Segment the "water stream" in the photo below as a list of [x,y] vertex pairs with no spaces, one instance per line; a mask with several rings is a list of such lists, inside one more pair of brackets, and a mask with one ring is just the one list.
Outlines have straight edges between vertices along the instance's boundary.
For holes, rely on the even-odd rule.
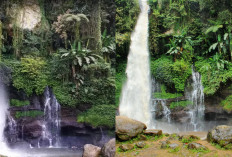
[[45,99],[44,108],[44,121],[42,127],[42,136],[38,144],[39,147],[41,147],[41,143],[45,142],[49,143],[49,146],[50,148],[55,147],[59,147],[60,145],[60,105],[52,92],[52,90],[51,89],[47,87],[45,90],[44,95]]
[[190,109],[188,113],[190,118],[190,123],[193,127],[193,130],[196,131],[201,131],[203,126],[201,125],[204,125],[200,122],[204,121],[204,112],[205,108],[204,103],[204,95],[203,91],[204,89],[202,85],[201,79],[201,75],[197,72],[195,70],[193,65],[192,68],[192,83],[191,85],[192,89],[185,92],[185,97],[193,103],[190,107]]
[[148,39],[149,34],[148,31],[148,26],[149,22],[148,18],[149,6],[146,0],[140,0],[141,11],[136,26],[131,38],[131,42],[130,49],[128,57],[126,72],[127,76],[127,80],[123,87],[119,110],[119,114],[137,120],[141,121],[149,126],[151,115],[150,109],[151,91],[150,66],[149,60]]

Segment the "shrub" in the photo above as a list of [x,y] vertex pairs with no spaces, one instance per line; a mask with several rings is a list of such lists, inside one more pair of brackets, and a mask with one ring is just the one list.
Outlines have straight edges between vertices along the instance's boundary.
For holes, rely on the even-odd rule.
[[187,62],[182,59],[181,60],[177,60],[174,63],[170,57],[162,56],[162,57],[156,60],[151,62],[151,71],[153,76],[159,81],[167,86],[173,86],[174,84],[175,89],[179,92],[183,92],[185,88],[185,85],[186,81],[192,73],[191,66],[191,64]]
[[219,69],[213,64],[217,64],[216,63],[212,63],[209,59],[198,58],[200,59],[194,64],[201,75],[202,81],[202,83],[204,87],[204,93],[207,95],[212,95],[216,93],[219,89],[221,85],[226,83],[227,81],[232,79],[232,67],[230,62],[229,65],[223,69]]
[[98,127],[105,126],[110,128],[114,128],[115,124],[115,115],[116,107],[113,105],[99,105],[97,106],[93,106],[92,108],[85,112],[78,115],[77,120],[79,122],[83,122],[88,123],[94,126],[94,127]]
[[25,91],[25,93],[29,96],[33,94],[34,91],[38,95],[43,93],[45,88],[48,84],[48,78],[46,74],[46,62],[40,58],[21,58],[21,62],[15,61],[17,62],[12,62],[11,61],[10,66],[13,70],[12,76],[13,78],[13,86],[17,88],[17,89],[21,89]]
[[230,112],[231,110],[232,112],[232,95],[229,96],[224,100],[220,103],[223,107],[224,109]]

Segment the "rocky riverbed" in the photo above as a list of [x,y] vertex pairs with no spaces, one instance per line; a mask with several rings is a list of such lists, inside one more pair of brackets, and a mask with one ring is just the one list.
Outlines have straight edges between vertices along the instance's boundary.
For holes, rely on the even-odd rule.
[[116,121],[116,133],[117,137],[116,146],[116,157],[129,157],[133,156],[144,157],[174,157],[172,156],[181,157],[196,157],[200,156],[209,157],[232,157],[232,127],[224,125],[218,126],[213,129],[206,132],[184,132],[176,134],[171,134],[163,133],[162,130],[148,130],[144,124],[138,121],[135,121],[126,117],[117,116]]

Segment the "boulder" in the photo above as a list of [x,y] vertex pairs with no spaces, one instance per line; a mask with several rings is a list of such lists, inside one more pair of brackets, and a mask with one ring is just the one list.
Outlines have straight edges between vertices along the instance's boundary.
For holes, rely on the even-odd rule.
[[139,140],[144,141],[148,140],[147,139],[147,137],[146,136],[141,134],[139,137]]
[[103,157],[114,157],[115,155],[115,141],[116,143],[115,138],[114,138],[112,139],[102,147],[101,154]]
[[179,147],[179,145],[175,143],[171,143],[173,144],[169,144],[169,148],[173,149],[177,149],[175,148]]
[[101,149],[101,148],[90,144],[86,144],[85,146],[84,144],[84,148],[83,157],[100,157]]
[[139,142],[135,144],[138,148],[144,148],[146,144],[143,142]]
[[130,144],[122,144],[124,145],[120,145],[119,148],[124,151],[126,151],[134,149],[134,145]]
[[116,116],[116,134],[119,139],[124,140],[128,140],[132,138],[137,136],[137,135],[141,133],[147,128],[145,124],[141,122],[128,118],[124,116]]
[[161,149],[165,149],[169,147],[170,141],[168,140],[164,141],[161,141]]
[[34,120],[36,121],[32,121],[29,123],[24,123],[26,124],[22,126],[23,128],[23,132],[25,136],[31,139],[33,139],[38,138],[42,136],[42,125],[43,123],[39,120]]
[[208,132],[207,136],[207,140],[210,142],[214,142],[217,143],[221,146],[225,146],[231,143],[232,143],[232,126],[222,125],[220,126],[218,126]]
[[202,150],[208,150],[208,148],[198,143],[193,142],[188,144],[188,149]]
[[144,134],[154,136],[158,136],[162,135],[162,130],[150,129],[149,130],[145,130],[144,133]]

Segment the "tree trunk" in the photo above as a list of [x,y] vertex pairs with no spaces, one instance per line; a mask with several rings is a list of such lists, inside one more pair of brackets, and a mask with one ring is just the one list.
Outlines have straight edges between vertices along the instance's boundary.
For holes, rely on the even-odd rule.
[[76,86],[76,89],[78,89],[79,85],[77,80],[76,79],[76,68],[74,64],[72,64],[72,72],[73,80]]
[[90,38],[89,43],[89,47],[91,50],[95,50],[99,53],[102,47],[101,34],[101,0],[88,0],[89,6],[91,6],[91,10],[90,15],[89,22],[83,26],[82,25],[81,32],[85,32],[85,35],[88,37],[86,38]]

